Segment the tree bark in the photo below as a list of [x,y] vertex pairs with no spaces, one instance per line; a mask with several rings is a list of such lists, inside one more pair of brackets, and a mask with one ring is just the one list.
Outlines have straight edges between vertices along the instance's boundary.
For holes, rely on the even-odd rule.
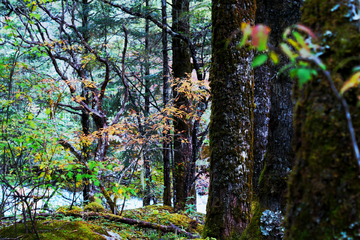
[[[178,209],[184,209],[186,201],[188,197],[187,186],[187,175],[189,164],[191,160],[191,125],[182,118],[175,117],[173,122],[174,128],[174,167],[173,174],[175,179],[174,194],[174,206]],[[173,59],[173,75],[175,79],[187,78],[191,72],[190,54],[189,49],[186,43],[180,39],[173,37],[172,41]],[[174,32],[180,32],[185,35],[189,35],[189,19],[186,15],[189,11],[189,0],[173,0],[172,18],[173,22],[172,27]],[[173,89],[174,104],[176,108],[182,111],[188,112],[191,103],[183,93],[176,91],[176,86]]]
[[[149,56],[150,52],[149,43],[149,21],[147,18],[145,21],[145,100],[145,115],[146,119],[149,116],[150,112],[150,81],[149,77],[150,73],[150,65]],[[145,179],[145,183],[146,181],[143,201],[143,205],[145,206],[150,205],[151,195],[151,172],[150,159],[148,159],[148,155],[146,151],[144,151],[144,157]],[[145,0],[146,11],[148,11],[149,5],[149,0]]]
[[[164,186],[163,201],[164,205],[171,206],[171,189],[170,168],[170,145],[168,142],[170,138],[167,128],[163,134],[163,164]],[[168,38],[166,30],[162,29],[162,44],[163,50],[162,48],[163,58],[163,103],[165,107],[169,100],[169,67],[168,62],[169,64],[168,49]],[[167,26],[167,17],[166,4],[166,0],[162,0],[162,24]],[[170,122],[166,120],[166,126],[169,126]]]
[[254,25],[256,8],[255,1],[247,0],[212,0],[212,67],[210,73],[210,81],[212,101],[210,131],[210,185],[205,226],[203,232],[203,237],[214,237],[218,239],[237,239],[245,229],[250,220],[252,189],[253,145],[253,138],[254,84],[254,77],[251,63],[254,55],[253,51],[243,48],[239,50],[237,46],[241,37],[239,31],[242,22],[249,22]]
[[[360,209],[360,196],[359,169],[352,150],[350,137],[344,110],[331,88],[326,77],[322,74],[310,81],[301,88],[295,86],[294,133],[295,166],[290,176],[285,229],[285,239],[357,239],[359,235]],[[349,1],[339,1],[311,0],[305,1],[303,9],[302,23],[311,28],[320,38],[321,45],[328,46],[321,56],[338,90],[351,75],[351,69],[359,64],[358,58],[360,35],[358,25],[345,16],[353,9]],[[351,114],[355,133],[359,138],[360,130],[360,120],[358,116],[359,109],[357,105],[359,93],[359,88],[354,88],[344,94]]]
[[[81,21],[83,32],[84,39],[88,42],[89,41],[88,26],[89,22],[88,21],[89,8],[88,3],[89,5],[88,0],[82,0],[82,4]],[[90,134],[90,117],[89,113],[86,109],[82,109],[81,116],[81,123],[84,136],[85,137],[89,136]],[[91,194],[91,184],[89,179],[88,178],[84,178],[83,180],[84,184],[83,193],[83,199],[85,203],[89,203],[89,198]],[[83,143],[82,148],[82,154],[85,162],[88,162],[90,151],[89,146]],[[86,100],[84,100],[86,104],[89,104],[90,102],[88,91],[82,83],[81,96]],[[87,69],[83,69],[84,74],[87,78],[86,70]],[[84,171],[83,169],[84,174],[89,174],[85,168]]]
[[[242,239],[256,238],[257,239],[281,239],[283,234],[280,228],[282,225],[282,217],[285,210],[287,183],[288,176],[293,165],[294,157],[291,144],[293,133],[292,117],[293,113],[292,88],[293,83],[288,74],[277,75],[279,70],[288,63],[284,58],[280,58],[280,64],[276,66],[269,62],[255,70],[255,99],[257,107],[259,111],[255,110],[254,131],[255,135],[254,162],[254,191],[257,196],[258,203],[254,212],[254,216]],[[286,28],[300,21],[300,10],[301,2],[295,2],[292,0],[262,0],[257,1],[256,24],[265,24],[271,28],[269,42],[273,47],[277,48],[282,41],[282,34]],[[271,220],[261,223],[260,219],[264,212],[271,213]],[[268,122],[268,133],[267,140],[264,141],[266,126]],[[263,144],[266,143],[266,152]]]

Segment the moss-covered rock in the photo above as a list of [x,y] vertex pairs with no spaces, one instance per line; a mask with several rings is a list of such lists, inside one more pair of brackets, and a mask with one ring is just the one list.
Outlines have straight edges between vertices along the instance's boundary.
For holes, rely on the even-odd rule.
[[80,207],[76,206],[72,206],[71,210],[70,207],[71,206],[62,206],[58,208],[57,207],[56,212],[58,212],[66,214],[78,213],[84,210]]
[[84,207],[84,211],[100,212],[106,212],[105,208],[99,203],[97,202],[92,202],[90,203]]

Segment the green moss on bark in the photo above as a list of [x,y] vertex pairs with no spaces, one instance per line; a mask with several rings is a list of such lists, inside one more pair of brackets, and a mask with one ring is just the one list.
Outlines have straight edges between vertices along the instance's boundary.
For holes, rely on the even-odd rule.
[[260,223],[261,214],[262,212],[260,208],[261,208],[259,202],[255,203],[255,207],[252,218],[250,222],[245,230],[242,235],[240,239],[241,240],[259,240],[264,239],[264,236],[261,234]]
[[[296,162],[289,183],[289,197],[286,218],[286,239],[334,239],[346,234],[347,238],[357,238],[360,220],[360,196],[359,171],[353,154],[344,112],[331,90],[326,78],[321,77],[306,84],[302,90],[294,89],[296,101],[294,124],[295,129],[294,146],[296,153]],[[356,57],[360,51],[360,34],[357,26],[345,16],[351,10],[348,6],[349,1],[321,0],[309,0],[304,3],[302,22],[312,28],[323,39],[324,32],[331,31],[331,36],[325,37],[324,44],[329,46],[322,57],[331,72],[338,90],[351,73],[351,68],[358,65],[358,61],[348,61],[351,57]],[[357,114],[359,110],[356,106],[359,91],[354,89],[345,94],[351,112],[356,136],[360,135],[360,120]],[[341,6],[336,10],[331,11],[337,4]],[[340,63],[347,61],[343,67]]]

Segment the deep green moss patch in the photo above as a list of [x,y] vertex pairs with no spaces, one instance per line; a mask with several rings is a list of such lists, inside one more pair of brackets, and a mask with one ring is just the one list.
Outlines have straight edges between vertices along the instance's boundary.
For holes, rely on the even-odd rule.
[[[53,239],[57,240],[64,239],[105,239],[100,234],[107,235],[107,231],[111,231],[120,235],[122,239],[174,239],[189,239],[181,234],[172,232],[164,233],[156,229],[139,227],[139,225],[127,224],[116,221],[119,216],[114,215],[107,213],[90,213],[72,212],[77,209],[67,211],[68,207],[58,208],[59,214],[53,215],[52,218],[63,218],[60,220],[54,219],[38,220],[36,227],[39,233],[41,239]],[[184,214],[176,213],[173,207],[153,205],[146,207],[124,211],[122,217],[142,221],[168,226],[172,224],[179,228],[196,235],[200,235],[203,228],[204,214],[197,213],[197,221]],[[15,238],[15,227],[11,226],[0,230],[0,239],[5,238]],[[17,224],[18,233],[17,236],[24,235],[24,239],[36,239],[35,233],[25,234],[24,224]],[[86,222],[82,221],[81,218],[84,218]],[[29,229],[31,224],[27,223]]]
[[[102,227],[82,221],[76,221],[54,220],[47,220],[43,221],[37,221],[36,226],[40,239],[65,240],[83,239],[102,240],[106,238],[100,235],[108,236],[107,232]],[[17,224],[17,235],[16,233],[14,225],[4,228],[0,230],[0,238],[13,238],[21,236],[23,240],[37,239],[34,233],[30,233],[26,234],[24,224]],[[29,222],[27,226],[32,226]]]
[[197,214],[199,221],[194,220],[184,214],[176,213],[174,208],[168,206],[164,206],[152,205],[141,208],[129,210],[124,211],[122,216],[126,218],[130,218],[142,221],[145,221],[153,223],[157,223],[163,225],[168,225],[172,224],[189,232],[200,234],[203,229],[203,225],[200,223],[204,221],[205,214]]

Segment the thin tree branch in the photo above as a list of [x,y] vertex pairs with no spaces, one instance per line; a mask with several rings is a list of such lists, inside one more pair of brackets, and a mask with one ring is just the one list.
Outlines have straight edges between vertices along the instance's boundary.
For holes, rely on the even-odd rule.
[[81,151],[77,150],[72,144],[64,140],[60,140],[57,142],[65,148],[65,149],[69,149],[71,153],[73,153],[76,158],[81,162],[83,162],[84,159],[82,154]]
[[[122,80],[125,87],[125,94],[123,102],[121,107],[119,111],[116,115],[111,125],[113,125],[117,123],[120,117],[124,111],[125,109],[125,105],[128,100],[129,92],[129,86],[125,78],[125,60],[127,48],[128,40],[128,34],[125,25],[122,25],[125,35],[125,40],[124,47],[122,55]],[[115,69],[117,69],[118,70],[116,66]]]

